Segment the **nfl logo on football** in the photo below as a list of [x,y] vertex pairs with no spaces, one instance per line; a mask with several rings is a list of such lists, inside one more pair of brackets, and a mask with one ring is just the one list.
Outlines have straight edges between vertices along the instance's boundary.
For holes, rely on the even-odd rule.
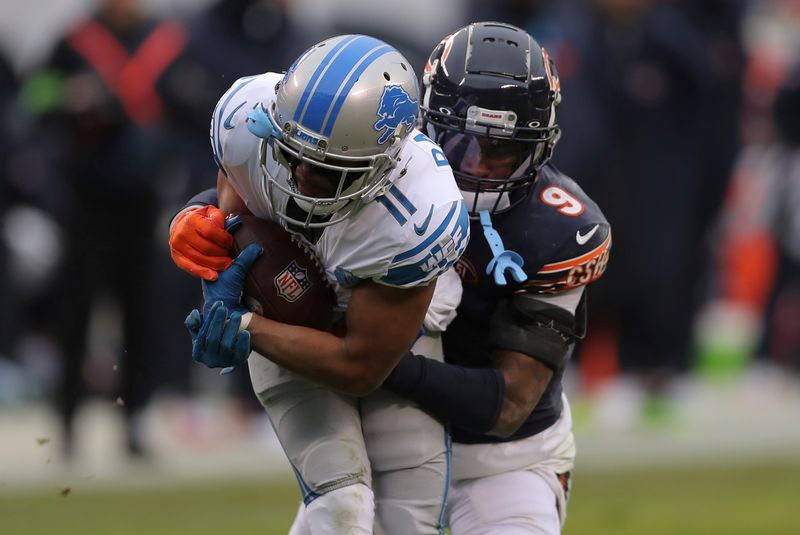
[[288,266],[275,277],[274,282],[279,295],[289,302],[293,302],[303,295],[311,286],[312,284],[307,275],[306,269],[299,266],[296,261],[292,261]]

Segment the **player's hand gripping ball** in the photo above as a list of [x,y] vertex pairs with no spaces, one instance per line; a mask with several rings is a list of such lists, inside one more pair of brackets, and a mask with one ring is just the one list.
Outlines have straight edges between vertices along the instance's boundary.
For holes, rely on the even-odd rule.
[[249,311],[242,303],[242,295],[246,275],[249,269],[262,252],[262,248],[254,243],[245,248],[228,269],[221,272],[216,281],[202,281],[204,302],[202,315],[196,308],[186,317],[185,324],[192,338],[192,359],[211,368],[221,367],[227,369],[238,365],[247,360],[250,352],[250,332],[242,329],[243,315]]
[[326,278],[323,268],[312,250],[305,245],[298,237],[288,232],[278,223],[248,215],[239,215],[239,225],[231,228],[233,235],[233,243],[230,253],[235,259],[251,242],[263,247],[263,252],[248,271],[245,282],[243,304],[258,314],[280,322],[323,330],[330,330],[333,317],[334,294]]
[[224,228],[225,216],[219,208],[210,205],[193,207],[184,211],[177,216],[170,230],[169,243],[171,256],[178,267],[191,274],[208,281],[217,281],[218,273],[227,269],[231,266],[233,259],[227,255],[232,243],[232,237]]

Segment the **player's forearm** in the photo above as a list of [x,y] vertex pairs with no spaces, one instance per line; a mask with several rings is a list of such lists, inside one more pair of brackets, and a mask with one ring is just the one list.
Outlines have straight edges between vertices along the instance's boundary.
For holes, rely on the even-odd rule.
[[251,213],[243,199],[239,195],[230,183],[226,176],[220,171],[217,176],[217,187],[218,207],[227,215],[232,213],[241,214],[249,214]]
[[493,357],[495,364],[503,374],[506,387],[502,407],[496,422],[487,434],[505,438],[516,432],[525,421],[539,402],[553,375],[553,370],[537,359],[517,352],[500,350],[496,350]]
[[470,368],[444,363],[409,353],[405,355],[383,385],[391,391],[415,402],[435,417],[458,428],[475,433],[483,433],[504,438],[516,432],[537,405],[553,374],[552,370],[539,361],[529,356],[510,351],[496,351],[495,362],[498,368]]
[[430,414],[443,422],[474,433],[485,433],[494,427],[500,414],[503,403],[505,386],[503,376],[498,370],[491,368],[470,368],[441,362],[418,355],[406,353],[383,384],[387,389],[418,404]]
[[254,314],[248,328],[251,334],[251,348],[269,360],[308,379],[349,395],[363,396],[377,389],[401,355],[396,356],[374,353],[370,356],[367,351],[350,342],[347,337],[341,338],[324,331],[276,322]]

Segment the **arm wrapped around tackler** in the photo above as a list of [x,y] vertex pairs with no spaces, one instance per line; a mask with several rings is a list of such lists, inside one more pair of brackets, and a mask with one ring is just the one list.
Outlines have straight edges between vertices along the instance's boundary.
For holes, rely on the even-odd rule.
[[384,382],[383,386],[389,390],[418,404],[425,410],[443,422],[465,430],[477,433],[485,433],[492,429],[497,421],[502,408],[505,392],[505,385],[502,373],[498,369],[488,368],[470,368],[444,363],[418,355],[409,352],[403,357]]

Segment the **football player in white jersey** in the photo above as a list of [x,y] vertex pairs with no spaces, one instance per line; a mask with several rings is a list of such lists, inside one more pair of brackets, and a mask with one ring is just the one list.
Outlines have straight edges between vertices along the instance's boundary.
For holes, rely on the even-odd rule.
[[[417,80],[411,65],[393,47],[366,35],[348,35],[331,38],[310,48],[284,74],[268,73],[237,80],[216,105],[211,126],[211,144],[219,168],[216,197],[203,193],[173,219],[169,242],[176,265],[203,278],[204,312],[193,311],[186,321],[193,338],[193,358],[211,367],[236,366],[247,361],[254,390],[266,410],[296,474],[306,503],[302,522],[293,527],[293,533],[413,534],[444,533],[443,509],[449,473],[449,438],[442,425],[412,404],[384,390],[374,392],[409,347],[421,354],[442,359],[440,333],[452,319],[462,291],[451,267],[465,249],[470,234],[467,211],[442,150],[415,127],[419,109]],[[275,322],[246,310],[239,301],[245,272],[261,251],[251,244],[233,263],[227,256],[231,237],[223,228],[225,214],[246,213],[281,222],[287,230],[297,233],[317,254],[335,291],[346,329],[344,336]]]

